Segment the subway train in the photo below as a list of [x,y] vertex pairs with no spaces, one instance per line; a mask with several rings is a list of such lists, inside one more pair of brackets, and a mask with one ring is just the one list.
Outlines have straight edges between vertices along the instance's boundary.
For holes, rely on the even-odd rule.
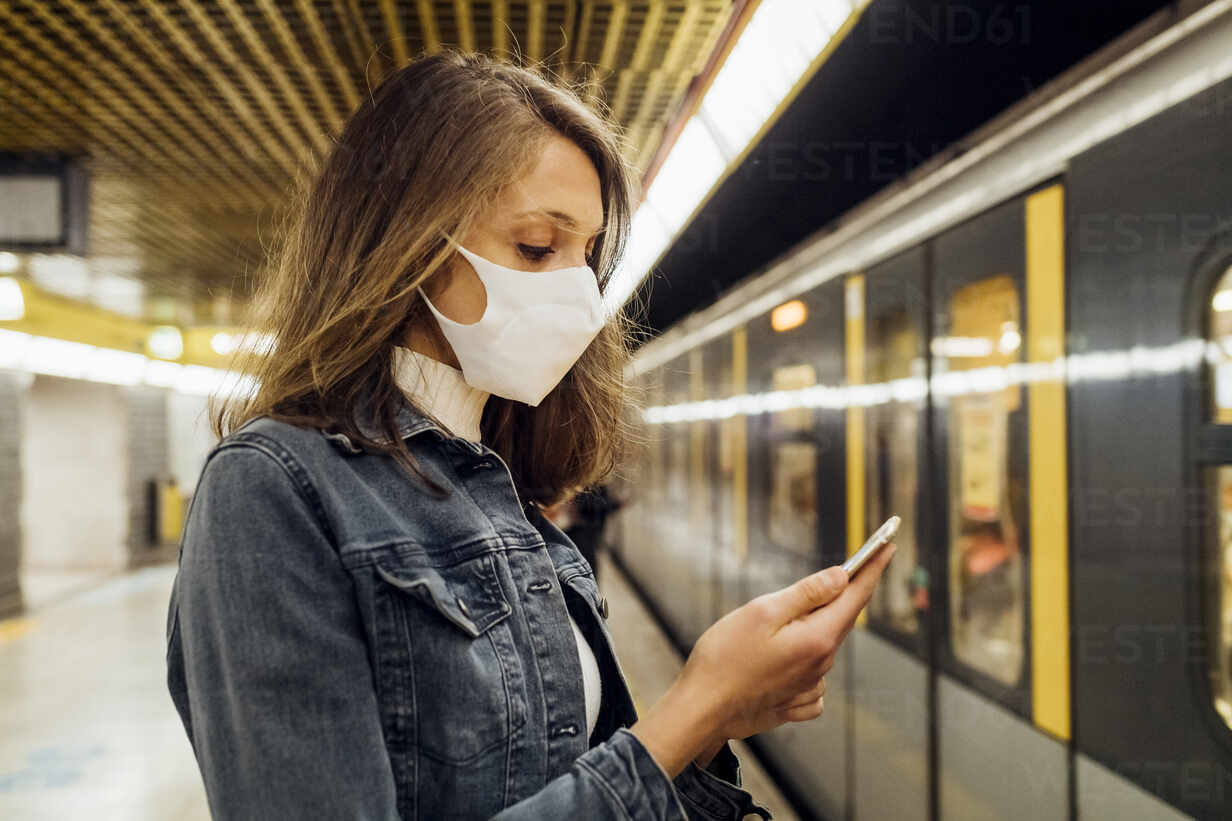
[[639,443],[620,472],[632,502],[612,520],[608,547],[683,653],[723,613],[849,555],[890,514],[903,517],[895,558],[829,674],[825,714],[815,721],[789,724],[750,740],[806,817],[877,821],[1232,818],[1232,18],[1232,4],[1219,1],[1164,30],[1096,55],[912,176],[859,207],[636,351],[629,378],[642,392]]

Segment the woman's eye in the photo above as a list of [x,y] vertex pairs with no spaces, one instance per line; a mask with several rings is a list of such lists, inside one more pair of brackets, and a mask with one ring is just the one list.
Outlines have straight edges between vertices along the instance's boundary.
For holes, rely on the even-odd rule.
[[539,261],[543,259],[548,255],[555,252],[551,246],[536,246],[519,243],[518,247],[521,254],[528,259],[535,261]]

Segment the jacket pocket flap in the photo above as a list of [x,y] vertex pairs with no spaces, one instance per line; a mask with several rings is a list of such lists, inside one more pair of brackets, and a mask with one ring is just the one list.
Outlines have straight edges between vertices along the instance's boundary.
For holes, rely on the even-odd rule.
[[377,572],[387,583],[412,596],[439,613],[474,639],[509,615],[513,611],[504,596],[490,555],[484,555],[446,568],[436,568],[428,566],[401,566],[391,567],[376,565]]

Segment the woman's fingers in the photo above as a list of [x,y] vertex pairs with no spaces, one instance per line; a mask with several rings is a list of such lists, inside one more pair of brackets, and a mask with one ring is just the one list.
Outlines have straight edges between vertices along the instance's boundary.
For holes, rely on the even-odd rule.
[[800,707],[806,706],[824,697],[826,690],[826,683],[825,678],[823,675],[818,682],[806,691],[800,692],[782,701],[776,709],[780,711]]
[[786,721],[790,721],[794,722],[805,721],[817,718],[824,712],[824,696],[816,699],[803,705],[793,707],[780,711],[779,715]]

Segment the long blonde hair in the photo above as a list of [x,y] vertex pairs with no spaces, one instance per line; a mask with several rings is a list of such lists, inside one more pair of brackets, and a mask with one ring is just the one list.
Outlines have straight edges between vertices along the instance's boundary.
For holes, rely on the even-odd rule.
[[[634,205],[635,176],[623,158],[619,130],[568,86],[537,67],[516,66],[481,54],[448,50],[415,60],[384,80],[351,116],[319,169],[302,187],[273,258],[270,275],[253,298],[249,332],[270,334],[273,346],[266,354],[244,353],[234,366],[257,379],[256,393],[216,401],[210,409],[214,431],[220,438],[258,415],[345,434],[366,450],[390,454],[414,474],[425,478],[397,433],[394,414],[403,397],[393,378],[393,352],[416,322],[440,334],[417,292],[421,284],[441,268],[453,252],[445,236],[461,237],[504,187],[531,168],[546,138],[556,132],[578,145],[592,160],[601,182],[605,225],[588,259],[604,292],[624,251]],[[608,323],[560,383],[536,408],[491,395],[481,422],[483,440],[508,463],[523,499],[547,505],[600,480],[614,468],[627,431],[625,366],[632,323],[622,312]],[[377,426],[385,440],[363,436],[360,421]]]

